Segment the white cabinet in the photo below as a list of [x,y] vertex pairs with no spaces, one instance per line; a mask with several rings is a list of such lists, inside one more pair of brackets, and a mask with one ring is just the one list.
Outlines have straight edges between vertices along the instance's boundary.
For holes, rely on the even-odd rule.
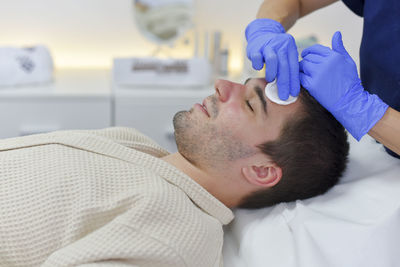
[[45,132],[68,129],[95,129],[109,127],[112,121],[110,77],[109,70],[62,70],[55,73],[55,82],[47,85],[42,85],[7,88],[0,88],[0,138],[5,138]]
[[111,119],[110,104],[108,99],[87,97],[85,98],[79,97],[57,97],[53,98],[43,97],[37,97],[33,98],[0,98],[0,138],[4,138],[67,129],[92,129],[109,127]]
[[172,118],[179,110],[188,110],[196,103],[201,103],[205,97],[214,93],[214,87],[177,89],[167,88],[144,88],[122,87],[111,85],[111,70],[80,69],[64,69],[56,72],[54,76],[54,83],[43,85],[6,88],[0,88],[0,138],[5,138],[52,131],[72,129],[97,129],[115,126],[133,127],[152,138],[163,147],[171,152],[176,152],[176,148]]
[[201,103],[205,97],[214,93],[212,86],[205,88],[189,89],[153,88],[140,89],[136,88],[118,87],[114,87],[113,94],[114,94],[115,126],[122,126],[133,127],[150,137],[167,150],[171,152],[177,152],[174,136],[174,132],[172,120],[174,115],[181,110],[188,110],[196,103]]

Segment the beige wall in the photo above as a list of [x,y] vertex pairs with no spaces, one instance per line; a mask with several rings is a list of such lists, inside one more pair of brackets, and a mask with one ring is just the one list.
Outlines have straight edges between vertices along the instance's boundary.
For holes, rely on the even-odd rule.
[[[149,55],[155,50],[156,46],[141,36],[134,23],[131,0],[0,0],[0,45],[26,46],[39,43],[47,45],[51,49],[56,67],[90,67],[107,68],[111,67],[113,57],[122,56],[140,56]],[[196,14],[195,20],[200,38],[204,31],[211,31],[218,30],[222,31],[224,43],[231,51],[230,68],[238,71],[243,61],[243,43],[244,27],[254,18],[261,1],[229,0],[199,0],[195,2]],[[290,32],[296,37],[300,38],[314,34],[327,46],[330,42],[330,38],[336,29],[342,31],[345,44],[354,58],[358,61],[358,50],[361,37],[362,19],[355,16],[341,3],[336,3],[299,21]],[[181,40],[178,45],[179,49],[177,55],[184,56],[190,56],[192,49]]]

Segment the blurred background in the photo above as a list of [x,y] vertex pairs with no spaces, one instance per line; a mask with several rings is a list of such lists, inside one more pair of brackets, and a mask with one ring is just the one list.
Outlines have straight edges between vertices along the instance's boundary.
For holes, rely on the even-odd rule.
[[[258,72],[252,71],[245,54],[244,28],[253,20],[262,1],[224,0],[115,0],[35,0],[0,0],[0,124],[0,138],[67,129],[89,129],[116,126],[134,127],[149,135],[171,152],[176,150],[173,139],[172,117],[178,110],[187,109],[213,92],[213,82],[217,77],[242,82],[249,76],[263,76],[263,71]],[[341,3],[337,2],[298,21],[289,32],[296,38],[299,50],[316,42],[330,46],[331,35],[338,30],[342,32],[344,44],[358,65],[358,54],[362,31],[362,19],[355,15]]]

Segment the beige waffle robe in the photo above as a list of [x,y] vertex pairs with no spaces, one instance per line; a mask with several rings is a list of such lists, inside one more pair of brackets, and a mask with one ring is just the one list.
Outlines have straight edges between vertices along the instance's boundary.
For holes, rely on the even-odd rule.
[[116,127],[99,130],[84,130],[62,131],[0,140],[0,266],[146,266],[150,267],[165,266],[181,267],[222,266],[223,225],[229,223],[233,218],[232,211],[184,173],[160,158],[169,153],[149,138],[131,128]]

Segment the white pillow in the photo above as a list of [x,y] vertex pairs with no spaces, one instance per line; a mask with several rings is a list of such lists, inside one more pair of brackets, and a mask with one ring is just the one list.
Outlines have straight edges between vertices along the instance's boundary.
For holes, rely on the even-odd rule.
[[243,266],[260,267],[270,266],[289,267],[343,267],[347,266],[356,267],[374,267],[397,266],[400,262],[400,160],[393,158],[386,153],[381,145],[376,143],[371,137],[365,136],[359,143],[349,136],[350,150],[348,169],[339,184],[323,195],[311,199],[284,204],[280,204],[274,207],[257,210],[235,210],[235,220],[225,228],[226,242],[224,246],[224,261],[226,267],[239,267]]

